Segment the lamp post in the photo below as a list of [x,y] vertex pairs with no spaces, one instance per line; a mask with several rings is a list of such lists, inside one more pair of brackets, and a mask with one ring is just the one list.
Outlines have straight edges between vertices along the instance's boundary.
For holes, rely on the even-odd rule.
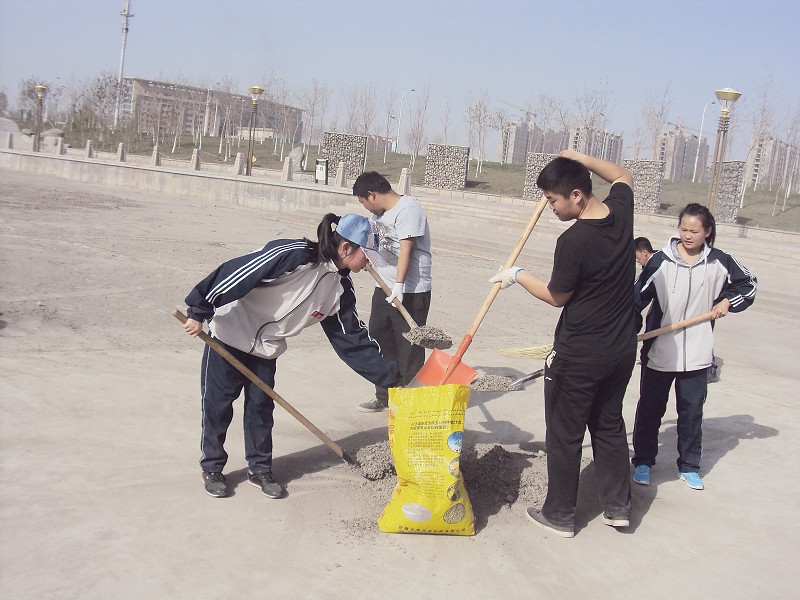
[[246,175],[250,176],[252,172],[253,148],[253,144],[255,131],[258,99],[264,90],[258,86],[251,86],[249,90],[251,97],[251,112],[249,133],[248,150],[246,169]]
[[719,196],[719,188],[727,138],[727,133],[730,121],[729,117],[729,113],[732,106],[739,98],[743,94],[730,88],[723,88],[714,92],[721,105],[721,114],[719,120],[712,165],[712,175],[709,186],[707,205],[710,212],[714,214],[717,200]]
[[36,131],[33,143],[33,151],[38,152],[40,148],[40,143],[42,111],[43,99],[47,90],[46,86],[40,85],[36,85],[34,88],[37,98],[36,125]]
[[402,113],[403,99],[406,93],[415,91],[415,89],[410,89],[405,91],[401,94],[401,98],[398,119],[397,137],[396,144],[396,148],[395,152],[399,153],[399,146],[401,126]]
[[710,101],[705,104],[702,115],[701,122],[701,126],[699,131],[698,144],[694,166],[692,182],[694,183],[696,180],[697,170],[702,139],[704,123],[705,116],[706,110],[708,106],[717,103],[714,101]]

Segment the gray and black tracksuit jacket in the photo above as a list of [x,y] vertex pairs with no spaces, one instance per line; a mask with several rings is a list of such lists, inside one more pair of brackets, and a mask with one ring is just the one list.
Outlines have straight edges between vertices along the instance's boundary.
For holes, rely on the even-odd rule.
[[333,262],[314,263],[316,252],[305,240],[274,240],[260,250],[223,263],[195,287],[186,298],[188,317],[201,322],[207,319],[214,337],[234,348],[267,359],[277,358],[287,349],[286,338],[294,336],[310,325],[320,323],[338,356],[355,371],[373,384],[392,388],[401,379],[396,363],[383,361],[378,343],[370,337],[367,327],[358,316],[354,289],[349,269],[338,270]]
[[[732,256],[718,249],[705,245],[701,257],[692,265],[685,263],[677,248],[678,237],[673,237],[662,249],[654,254],[646,264],[634,286],[636,308],[640,313],[652,300],[653,305],[647,315],[646,332],[706,313],[725,297],[731,303],[730,312],[742,312],[754,302],[758,280]],[[713,322],[705,322],[697,325],[653,338],[644,342],[641,355],[648,368],[665,372],[679,372],[699,370],[711,365],[713,358]]]

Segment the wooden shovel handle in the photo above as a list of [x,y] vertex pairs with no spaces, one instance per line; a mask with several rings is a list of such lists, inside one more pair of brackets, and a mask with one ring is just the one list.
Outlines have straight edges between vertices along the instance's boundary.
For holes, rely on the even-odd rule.
[[[371,264],[367,261],[365,268],[373,277],[384,292],[388,298],[392,293],[385,282],[375,270]],[[417,328],[418,325],[407,310],[402,303],[395,298],[392,303],[398,310],[411,328]]]
[[[327,436],[283,398],[218,342],[202,331],[197,336],[224,358],[241,373],[319,438],[325,445],[346,462],[357,467],[356,461],[351,457],[337,444]],[[182,323],[186,323],[187,317],[179,309],[174,309],[171,314]]]
[[[516,261],[525,245],[548,202],[546,197],[542,197],[519,240],[506,261],[503,267],[505,269],[512,267]],[[501,288],[501,283],[494,283],[478,314],[473,322],[467,335],[471,337],[475,335],[483,319]]]
[[711,320],[713,313],[709,312],[676,323],[646,332],[637,336],[637,341],[643,341],[667,333],[682,329]]

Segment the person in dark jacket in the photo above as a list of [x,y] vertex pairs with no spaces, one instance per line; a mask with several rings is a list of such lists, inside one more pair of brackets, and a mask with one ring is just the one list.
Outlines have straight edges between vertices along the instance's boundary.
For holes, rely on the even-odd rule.
[[[364,248],[373,244],[369,220],[361,216],[327,214],[317,228],[318,242],[307,239],[283,239],[270,242],[260,250],[225,262],[194,287],[186,299],[188,319],[183,329],[194,337],[202,330],[202,321],[208,321],[211,335],[267,384],[273,388],[277,358],[287,349],[286,339],[317,323],[321,325],[338,356],[356,372],[375,385],[392,387],[400,383],[400,373],[396,363],[383,360],[378,343],[373,339],[356,311],[356,299],[350,273],[362,270],[368,261]],[[228,492],[223,470],[228,458],[224,448],[227,430],[232,420],[234,401],[244,389],[244,438],[249,482],[271,498],[279,498],[284,492],[272,475],[272,454],[273,400],[207,345],[202,360],[201,385],[202,403],[201,468],[206,492],[215,497],[225,497]]]
[[714,217],[707,207],[694,203],[688,205],[680,212],[678,234],[650,258],[634,286],[636,307],[640,312],[652,303],[647,319],[646,332],[710,312],[713,320],[644,341],[641,353],[640,399],[637,406],[633,435],[634,456],[632,460],[634,467],[633,481],[641,485],[650,485],[650,469],[654,466],[658,449],[658,433],[666,408],[670,388],[674,381],[678,418],[678,475],[691,489],[702,490],[704,485],[699,475],[701,450],[703,407],[707,394],[707,372],[713,361],[713,321],[726,316],[730,312],[742,312],[754,302],[758,280],[732,256],[714,247],[716,229]]

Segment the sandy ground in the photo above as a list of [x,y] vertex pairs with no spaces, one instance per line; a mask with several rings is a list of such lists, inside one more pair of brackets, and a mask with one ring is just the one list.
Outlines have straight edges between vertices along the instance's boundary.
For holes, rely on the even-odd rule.
[[[523,392],[473,392],[466,419],[465,448],[479,467],[482,455],[510,455],[509,477],[495,484],[472,469],[477,535],[466,538],[379,533],[375,523],[394,486],[391,478],[370,482],[346,466],[290,415],[276,408],[274,472],[289,492],[282,500],[270,500],[245,482],[239,406],[228,438],[230,498],[216,500],[204,494],[199,473],[199,365],[203,342],[187,338],[170,314],[194,284],[219,263],[280,236],[314,236],[312,221],[278,222],[268,213],[0,170],[0,411],[0,527],[0,596],[7,598],[218,598],[259,595],[292,598],[429,598],[444,594],[469,598],[564,598],[797,597],[798,486],[790,460],[798,446],[798,319],[790,299],[800,283],[797,258],[782,258],[782,270],[769,262],[771,243],[747,240],[747,265],[763,283],[755,307],[719,323],[716,352],[724,359],[721,382],[711,385],[704,427],[703,492],[693,492],[675,477],[675,418],[671,408],[663,425],[661,454],[650,488],[634,486],[632,527],[622,532],[602,525],[587,439],[575,539],[554,538],[525,519],[524,509],[541,498],[544,432],[541,379],[527,383]],[[294,339],[278,367],[276,390],[351,454],[386,439],[386,414],[362,414],[354,406],[371,396],[372,387],[338,360],[318,327]],[[559,313],[514,289],[500,293],[464,359],[482,374],[517,377],[540,368],[541,361],[500,356],[495,349],[547,344]],[[429,321],[460,341],[485,297],[498,262],[436,246],[434,304]],[[367,320],[372,278],[355,274],[362,317]],[[625,401],[629,431],[637,397],[638,366]]]

